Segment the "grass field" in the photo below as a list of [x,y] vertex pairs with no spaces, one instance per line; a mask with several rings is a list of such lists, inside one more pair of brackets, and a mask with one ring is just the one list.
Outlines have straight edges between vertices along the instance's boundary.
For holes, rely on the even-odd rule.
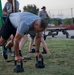
[[[35,54],[32,54],[28,53],[28,49],[29,41],[26,43],[22,50],[22,54],[26,56],[31,56],[32,60],[28,60],[27,62],[23,62],[24,66],[23,64],[24,68],[24,72],[22,73],[18,73],[18,74],[13,72],[14,64],[15,63],[11,62],[7,63],[2,57],[1,51],[2,52],[1,50],[0,53],[0,75],[74,75],[74,39],[60,39],[54,38],[56,39],[47,39],[46,41],[49,49],[51,53],[51,54],[50,56],[46,54],[43,55],[45,64],[45,68],[43,69],[39,69],[35,68],[35,62],[36,64],[35,58]],[[9,54],[9,59],[14,59],[10,56]],[[42,46],[41,44],[40,51],[42,51]]]

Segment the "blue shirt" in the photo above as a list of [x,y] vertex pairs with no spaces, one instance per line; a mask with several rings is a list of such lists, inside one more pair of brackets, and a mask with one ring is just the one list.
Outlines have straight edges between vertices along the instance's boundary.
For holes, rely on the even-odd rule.
[[34,21],[39,20],[40,20],[42,19],[38,16],[32,13],[28,12],[17,12],[19,13],[14,13],[10,14],[9,18],[12,24],[16,29],[17,27],[17,31],[20,35],[24,35],[24,33],[28,32],[33,26]]

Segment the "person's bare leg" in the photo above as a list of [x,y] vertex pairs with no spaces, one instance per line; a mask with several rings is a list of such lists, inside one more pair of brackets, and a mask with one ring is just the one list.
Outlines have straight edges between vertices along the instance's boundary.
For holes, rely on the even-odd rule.
[[47,53],[48,54],[50,55],[51,54],[49,50],[45,41],[43,37],[41,37],[41,41],[43,46]]
[[21,50],[24,45],[27,41],[28,40],[28,36],[26,35],[24,35],[19,44],[19,50]]
[[31,52],[33,45],[34,39],[33,39],[30,37],[29,49],[29,52]]
[[6,53],[5,45],[7,40],[4,40],[1,36],[0,39],[0,46],[2,46],[2,52],[3,50],[2,55],[2,56],[6,61],[8,58],[8,57]]
[[8,40],[7,44],[6,44],[5,48],[11,48],[13,45],[14,36],[12,34]]
[[13,41],[11,39],[10,42],[9,40],[5,46],[6,49],[13,47]]
[[3,46],[6,42],[8,40],[6,40],[1,37],[0,38],[0,46]]

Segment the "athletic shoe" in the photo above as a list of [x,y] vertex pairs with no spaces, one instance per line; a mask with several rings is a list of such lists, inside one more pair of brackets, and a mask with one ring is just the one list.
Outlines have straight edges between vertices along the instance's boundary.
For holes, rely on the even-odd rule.
[[42,54],[47,54],[46,51],[43,51]]
[[8,59],[7,50],[4,45],[3,47],[3,51],[2,55],[5,60],[7,60]]
[[5,52],[3,52],[3,57],[6,61],[8,58],[7,53]]
[[46,50],[43,48],[42,54],[47,54]]

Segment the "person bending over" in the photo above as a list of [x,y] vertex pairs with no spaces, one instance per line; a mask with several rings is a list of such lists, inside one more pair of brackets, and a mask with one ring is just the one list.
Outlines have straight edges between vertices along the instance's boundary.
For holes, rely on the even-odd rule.
[[19,43],[23,35],[29,32],[30,30],[31,32],[31,29],[35,31],[36,33],[36,42],[35,40],[36,46],[36,55],[39,56],[40,55],[39,50],[41,39],[41,32],[44,31],[47,26],[45,25],[47,25],[47,21],[43,20],[40,20],[42,19],[38,16],[32,13],[28,12],[17,12],[19,13],[14,13],[10,14],[3,26],[1,30],[1,32],[0,36],[1,34],[0,39],[0,46],[4,45],[12,33],[14,36],[14,40],[13,45],[14,43],[15,56],[15,60],[19,62],[22,58],[21,57],[19,54]]

